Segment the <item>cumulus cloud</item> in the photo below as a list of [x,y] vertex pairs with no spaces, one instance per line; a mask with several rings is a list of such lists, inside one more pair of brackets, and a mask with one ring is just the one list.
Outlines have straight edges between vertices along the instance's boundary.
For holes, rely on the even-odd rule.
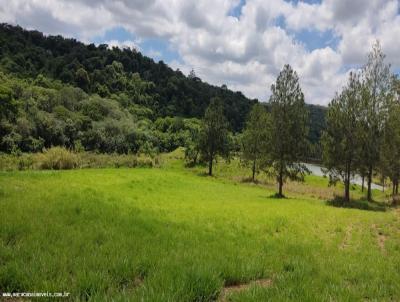
[[[127,41],[110,40],[105,42],[112,46],[129,47],[140,49],[140,39],[156,38],[165,40],[179,54],[179,60],[170,61],[171,66],[179,69],[186,73],[193,68],[202,79],[217,85],[225,84],[231,89],[240,90],[249,97],[256,97],[263,101],[268,99],[271,85],[285,63],[289,63],[297,70],[308,103],[327,104],[334,94],[346,81],[348,69],[365,62],[367,52],[375,38],[380,40],[388,59],[396,69],[400,68],[400,57],[397,52],[400,47],[400,5],[398,0],[322,0],[321,3],[293,2],[282,0],[247,0],[241,8],[241,15],[232,16],[232,12],[242,2],[238,0],[121,0],[117,1],[101,0],[0,0],[0,22],[17,23],[25,27],[38,29],[50,34],[62,34],[75,37],[87,42],[113,28],[122,27],[139,40]],[[307,41],[301,39],[299,33],[305,29],[323,33],[329,31],[335,36],[338,44],[332,45],[321,42],[317,49],[307,49]],[[158,59],[164,58],[161,50],[151,49],[147,53]]]
[[110,40],[103,42],[103,43],[108,45],[110,48],[115,47],[117,47],[121,49],[134,49],[138,51],[140,51],[140,48],[136,42],[129,40],[122,41],[116,40]]

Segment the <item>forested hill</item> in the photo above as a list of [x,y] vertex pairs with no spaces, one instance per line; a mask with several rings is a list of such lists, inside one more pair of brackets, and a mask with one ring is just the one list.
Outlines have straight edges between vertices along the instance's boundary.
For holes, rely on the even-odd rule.
[[226,105],[226,114],[233,130],[240,130],[250,107],[258,100],[251,100],[247,98],[240,92],[234,92],[224,87],[216,87],[204,82],[196,76],[186,76],[178,70],[174,71],[162,61],[157,63],[152,59],[135,50],[114,48],[110,49],[107,45],[96,46],[92,44],[86,45],[73,39],[67,39],[60,36],[46,36],[37,31],[28,31],[21,28],[2,23],[0,27],[0,65],[8,72],[28,77],[35,77],[40,74],[81,88],[88,93],[96,93],[103,97],[107,97],[114,93],[120,93],[129,88],[118,79],[119,67],[126,75],[138,73],[142,80],[154,83],[147,92],[151,96],[145,105],[151,108],[157,116],[201,117],[211,98],[217,96],[221,97]]
[[[224,85],[220,87],[214,86],[204,82],[194,74],[186,76],[178,70],[174,70],[161,61],[157,63],[152,59],[143,55],[139,51],[128,49],[110,48],[106,45],[85,44],[73,39],[67,39],[60,36],[46,36],[42,33],[37,31],[29,31],[17,26],[6,24],[0,24],[0,69],[7,74],[32,81],[34,85],[46,87],[43,83],[43,78],[58,80],[65,84],[80,88],[89,95],[98,95],[105,99],[114,99],[125,108],[132,111],[132,104],[139,108],[149,110],[145,115],[154,121],[160,117],[192,117],[201,118],[212,97],[220,97],[223,101],[231,130],[235,132],[242,130],[247,115],[251,107],[257,100],[248,98],[240,92],[233,92]],[[325,108],[309,105],[311,122],[310,127],[310,140],[314,143],[319,141],[321,130],[324,126]]]

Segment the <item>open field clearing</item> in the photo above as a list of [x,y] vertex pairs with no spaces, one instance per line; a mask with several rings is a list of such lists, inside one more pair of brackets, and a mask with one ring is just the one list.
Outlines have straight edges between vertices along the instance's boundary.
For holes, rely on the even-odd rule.
[[[339,208],[327,205],[325,200],[306,192],[289,193],[286,199],[273,199],[273,191],[261,185],[252,185],[221,177],[205,177],[195,171],[185,170],[177,163],[161,169],[90,169],[63,171],[43,171],[1,172],[0,178],[0,290],[7,292],[70,292],[69,300],[76,301],[259,301],[274,300],[313,301],[398,300],[400,296],[400,212],[395,209],[372,211]],[[323,178],[309,177],[310,186],[326,182]]]

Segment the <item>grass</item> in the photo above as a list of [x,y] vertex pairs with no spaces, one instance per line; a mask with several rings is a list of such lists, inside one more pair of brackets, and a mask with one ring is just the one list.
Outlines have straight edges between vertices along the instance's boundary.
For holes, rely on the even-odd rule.
[[139,167],[149,167],[158,166],[161,157],[157,156],[152,158],[143,154],[138,155],[130,154],[101,154],[90,152],[74,152],[62,147],[53,147],[43,152],[35,153],[8,154],[0,153],[0,171],[33,170],[58,170],[80,168],[117,168],[124,167],[128,168]]
[[[329,204],[339,205],[333,201],[337,200],[337,196],[342,196],[344,193],[344,185],[339,182],[334,186],[329,186],[329,181],[327,177],[323,177],[312,175],[305,175],[305,182],[297,182],[287,181],[284,185],[284,194],[293,198],[301,198],[305,196],[318,199],[330,201]],[[229,162],[221,160],[214,168],[214,178],[230,180],[237,183],[246,183],[250,185],[254,185],[262,186],[269,190],[274,191],[278,190],[276,180],[261,172],[256,175],[256,180],[255,184],[251,180],[251,172],[250,168],[246,167],[237,159],[234,159]],[[365,203],[366,189],[362,193],[361,186],[353,184],[351,187],[351,198],[355,201],[356,204]],[[380,203],[381,206],[385,206],[391,198],[389,188],[384,192],[374,189],[372,191],[374,200]],[[206,166],[198,166],[191,169],[191,170],[199,175],[206,175]]]
[[[199,169],[183,169],[180,161],[173,161],[162,168],[87,169],[62,171],[30,171],[0,172],[0,291],[37,292],[71,292],[70,297],[62,301],[218,301],[225,287],[241,284],[253,284],[244,290],[231,292],[224,299],[228,301],[318,301],[397,300],[400,295],[400,231],[400,213],[396,210],[380,212],[327,206],[325,199],[312,196],[312,192],[288,192],[288,198],[282,199],[271,198],[274,192],[268,185],[254,185],[233,180],[226,176],[202,177]],[[304,186],[324,188],[325,179],[309,177]],[[260,286],[255,280],[270,280],[267,286]]]

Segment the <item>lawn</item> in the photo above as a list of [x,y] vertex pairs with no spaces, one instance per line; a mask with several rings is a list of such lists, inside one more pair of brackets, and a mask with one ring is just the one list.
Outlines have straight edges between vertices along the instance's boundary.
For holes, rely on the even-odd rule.
[[[273,198],[273,190],[267,186],[249,184],[222,177],[206,177],[196,170],[185,169],[176,164],[165,168],[105,169],[89,169],[62,171],[40,171],[0,172],[0,292],[70,292],[70,296],[62,301],[249,301],[315,301],[400,300],[400,213],[393,208],[384,212],[330,207],[323,198],[313,194],[295,192],[285,199]],[[325,180],[311,177],[309,186],[323,188]]]

